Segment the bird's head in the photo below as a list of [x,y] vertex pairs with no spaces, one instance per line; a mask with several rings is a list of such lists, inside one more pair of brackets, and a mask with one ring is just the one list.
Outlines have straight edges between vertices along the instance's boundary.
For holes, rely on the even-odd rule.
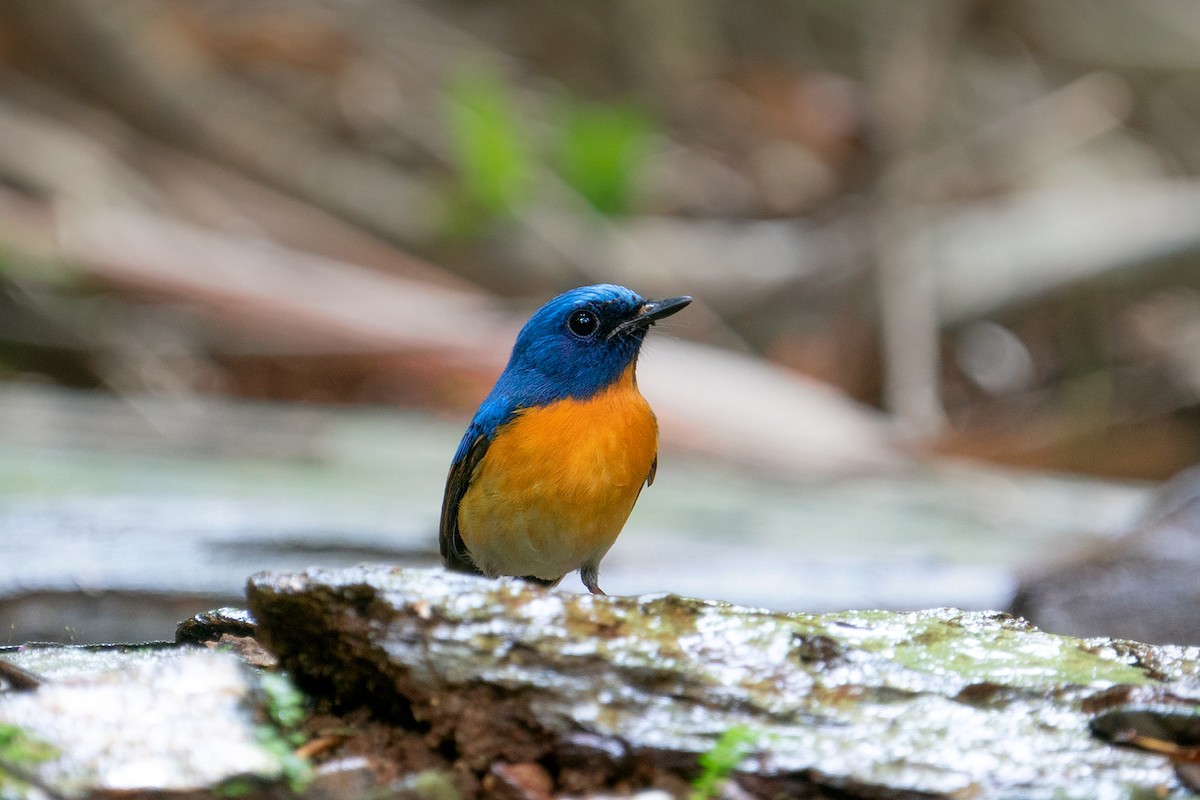
[[545,400],[566,397],[587,398],[613,383],[634,363],[649,327],[656,321],[680,310],[692,301],[686,296],[655,301],[646,299],[625,287],[609,284],[600,284],[573,289],[554,298],[539,309],[519,332],[506,373],[510,380],[524,382],[525,388]]

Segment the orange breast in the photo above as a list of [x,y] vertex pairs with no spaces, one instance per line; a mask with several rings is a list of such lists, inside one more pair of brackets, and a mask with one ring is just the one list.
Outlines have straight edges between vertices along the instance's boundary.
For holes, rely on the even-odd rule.
[[614,386],[585,401],[568,399],[523,411],[496,434],[459,507],[459,525],[462,538],[477,565],[489,575],[531,575],[553,580],[586,564],[597,564],[611,546],[625,523],[646,480],[657,451],[657,424],[651,409],[636,388],[632,366]]

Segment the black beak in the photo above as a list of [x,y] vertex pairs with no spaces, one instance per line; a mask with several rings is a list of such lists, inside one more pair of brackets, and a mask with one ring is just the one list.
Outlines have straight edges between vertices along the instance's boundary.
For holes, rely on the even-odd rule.
[[651,326],[658,320],[671,315],[683,309],[693,300],[691,296],[680,296],[661,300],[649,301],[638,308],[634,316],[614,328],[607,338],[610,339],[634,328]]

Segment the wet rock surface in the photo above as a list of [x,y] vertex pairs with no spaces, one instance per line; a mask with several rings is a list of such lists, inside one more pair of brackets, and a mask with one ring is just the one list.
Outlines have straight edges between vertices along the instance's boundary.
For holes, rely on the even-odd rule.
[[526,796],[659,787],[680,794],[697,773],[698,759],[732,729],[745,729],[753,744],[732,775],[737,788],[753,796],[1079,798],[1187,795],[1168,757],[1118,746],[1092,735],[1089,725],[1099,715],[1128,704],[1191,707],[1200,701],[1200,649],[1151,646],[1112,640],[1083,640],[1044,633],[1006,615],[945,609],[907,613],[852,611],[818,615],[773,613],[668,595],[606,598],[577,595],[432,571],[378,567],[257,575],[249,581],[249,605],[259,623],[258,634],[300,684],[341,714],[364,715],[404,737],[390,741],[453,773],[458,789],[467,795],[524,792]]
[[254,635],[256,623],[252,615],[244,609],[228,607],[222,607],[197,614],[179,623],[176,628],[175,639],[176,644],[202,644],[208,642],[218,642],[223,637],[250,637]]
[[280,783],[289,771],[287,752],[266,735],[261,678],[232,655],[191,648],[139,648],[26,647],[4,649],[0,657],[43,679],[35,690],[0,692],[0,727],[36,744],[40,755],[23,764],[11,764],[12,752],[7,750],[0,774],[0,794],[6,797],[68,797],[129,795],[180,796],[216,790],[238,780],[245,787]]

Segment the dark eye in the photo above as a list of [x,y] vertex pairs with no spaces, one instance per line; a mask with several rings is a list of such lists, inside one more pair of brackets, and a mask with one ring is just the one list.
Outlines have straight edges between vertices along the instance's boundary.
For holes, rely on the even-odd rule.
[[599,320],[596,314],[592,311],[588,309],[578,309],[570,313],[567,322],[568,328],[574,334],[582,338],[586,338],[594,334],[599,327]]

